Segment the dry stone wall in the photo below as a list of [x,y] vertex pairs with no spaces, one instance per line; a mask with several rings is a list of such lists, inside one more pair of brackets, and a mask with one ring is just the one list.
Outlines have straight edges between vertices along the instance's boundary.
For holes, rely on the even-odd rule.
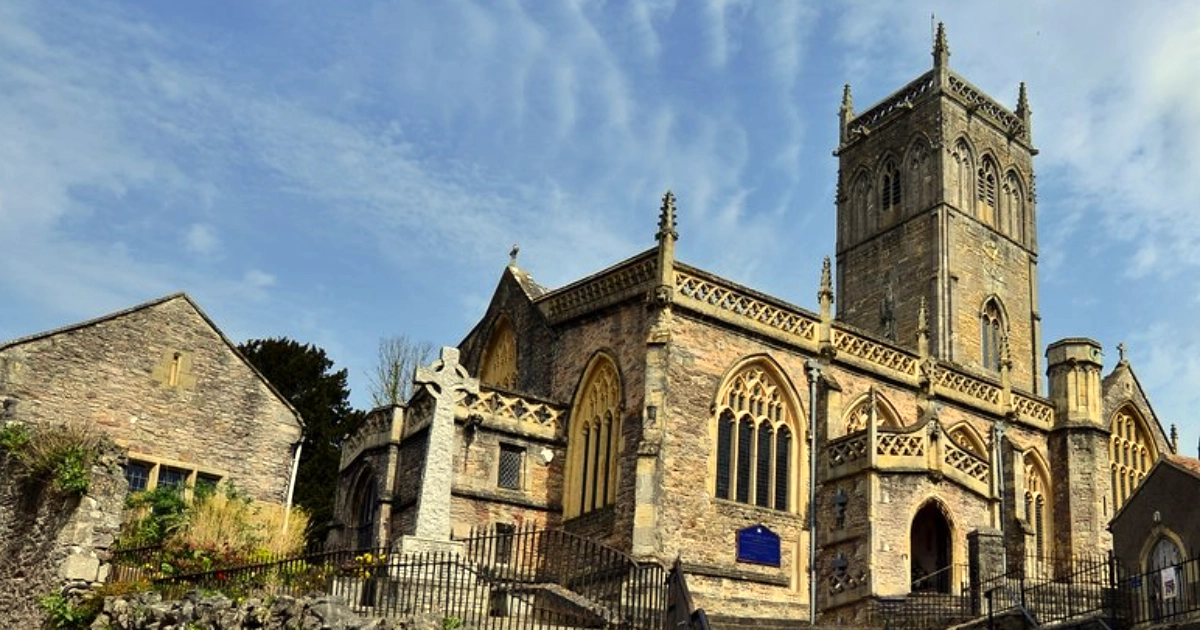
[[252,598],[236,601],[220,595],[203,598],[193,595],[178,601],[164,601],[157,593],[145,593],[126,598],[114,597],[106,598],[101,612],[91,626],[95,630],[239,630],[244,629],[278,630],[294,628],[333,630],[440,630],[444,627],[442,614],[433,614],[402,620],[359,617],[339,599],[329,597],[295,598],[283,596],[268,599]]
[[39,628],[44,614],[38,605],[38,599],[52,593],[88,589],[105,580],[109,573],[108,554],[120,527],[127,485],[121,470],[121,453],[113,447],[102,453],[92,471],[90,490],[83,496],[67,496],[52,490],[47,480],[25,480],[10,456],[0,453],[0,628]]

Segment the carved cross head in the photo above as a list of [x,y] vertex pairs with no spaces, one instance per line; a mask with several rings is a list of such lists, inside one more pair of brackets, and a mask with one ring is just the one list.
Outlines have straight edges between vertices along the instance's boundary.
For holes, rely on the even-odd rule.
[[448,395],[455,400],[461,399],[468,394],[479,394],[479,379],[470,376],[465,367],[459,363],[460,350],[450,347],[443,347],[439,359],[430,366],[418,368],[414,379],[415,384],[424,386],[431,396],[439,400]]

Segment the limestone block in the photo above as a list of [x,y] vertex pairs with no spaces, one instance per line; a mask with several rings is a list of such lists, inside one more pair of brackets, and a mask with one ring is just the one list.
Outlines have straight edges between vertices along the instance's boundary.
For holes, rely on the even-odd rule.
[[67,580],[78,580],[92,582],[97,581],[100,565],[98,558],[77,554],[68,556],[60,568],[60,573],[63,578]]

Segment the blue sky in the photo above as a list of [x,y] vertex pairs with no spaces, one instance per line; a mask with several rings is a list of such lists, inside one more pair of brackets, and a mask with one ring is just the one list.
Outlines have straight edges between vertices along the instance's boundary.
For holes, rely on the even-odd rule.
[[521,246],[520,264],[545,286],[558,286],[652,245],[659,197],[670,186],[679,198],[680,259],[813,309],[821,257],[833,254],[836,117],[843,83],[850,83],[860,111],[930,67],[930,14],[947,23],[953,68],[1005,104],[1014,105],[1019,80],[1029,85],[1037,170],[1042,314],[1046,340],[1085,335],[1103,343],[1110,370],[1122,341],[1164,424],[1180,424],[1182,451],[1194,455],[1200,432],[1200,328],[1194,324],[1200,286],[1200,2],[1099,0],[924,3],[679,1],[579,2],[311,2],[288,0],[40,3],[14,0],[0,5],[0,312],[0,338],[6,339],[78,321],[181,289],[193,295],[233,339],[283,335],[322,346],[350,374],[356,405],[368,405],[367,379],[380,337],[399,334],[454,345],[479,317],[515,243]]

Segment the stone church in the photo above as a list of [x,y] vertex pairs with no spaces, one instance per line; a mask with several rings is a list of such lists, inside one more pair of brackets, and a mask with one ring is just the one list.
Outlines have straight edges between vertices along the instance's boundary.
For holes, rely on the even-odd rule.
[[329,541],[340,546],[397,545],[407,540],[464,537],[473,526],[561,528],[617,547],[635,558],[669,563],[679,556],[697,604],[714,613],[806,618],[810,605],[836,619],[874,599],[927,590],[950,592],[965,578],[969,535],[994,537],[1010,560],[1044,572],[1077,556],[1110,550],[1109,521],[1157,460],[1174,451],[1123,353],[1105,376],[1100,344],[1084,337],[1045,342],[1041,337],[1031,108],[1023,85],[1011,110],[951,70],[944,28],[937,28],[931,69],[877,104],[856,112],[848,86],[841,103],[835,265],[826,260],[814,311],[799,307],[676,260],[676,202],[671,192],[662,199],[654,247],[561,288],[544,289],[512,260],[477,326],[417,378],[417,392],[408,404],[376,410],[344,447],[339,485],[340,528]]

